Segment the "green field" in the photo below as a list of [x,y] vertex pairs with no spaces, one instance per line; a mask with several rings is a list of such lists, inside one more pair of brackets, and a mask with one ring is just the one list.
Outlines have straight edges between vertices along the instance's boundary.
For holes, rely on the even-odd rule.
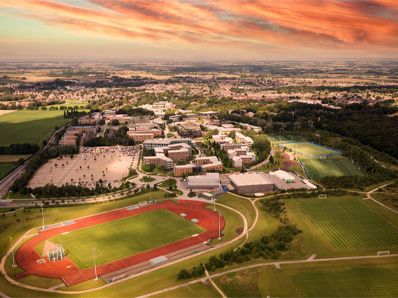
[[2,133],[0,140],[0,146],[9,146],[10,144],[23,143],[35,143],[39,145],[42,145],[43,140],[48,140],[49,136],[54,132],[55,126],[61,126],[71,121],[72,120],[63,118],[63,111],[54,111],[46,110],[48,111],[39,110],[35,111],[25,110],[21,110],[12,113],[6,114],[0,116],[0,129]]
[[380,250],[386,250],[386,248],[398,245],[398,231],[391,226],[376,214],[372,212],[365,206],[359,202],[353,199],[345,200],[333,200],[328,199],[324,200],[305,202],[299,202],[298,205],[323,232],[337,248],[347,249],[348,248],[380,248]]
[[311,158],[316,157],[328,155],[338,155],[342,153],[340,153],[328,148],[323,147],[309,142],[298,142],[294,143],[288,143],[278,144],[278,146],[285,147],[289,150],[291,149],[294,152],[296,152],[303,155]]
[[353,175],[361,176],[365,176],[364,172],[361,171],[352,161],[347,158],[341,159],[335,159],[331,158],[325,159],[309,159],[300,158],[301,161],[308,175],[311,180],[316,180],[328,176],[355,176]]
[[[77,230],[64,235],[58,235],[48,239],[49,241],[63,245],[66,251],[67,255],[75,265],[81,269],[93,267],[92,256],[92,249],[96,247],[96,257],[97,265],[106,264],[133,255],[182,240],[190,237],[194,234],[202,234],[205,230],[199,226],[177,215],[166,209],[161,209],[117,220],[94,226]],[[35,249],[41,255],[45,243],[41,243]]]
[[12,163],[0,163],[0,179],[1,179],[7,175],[10,171],[17,167],[17,165],[14,166]]
[[25,160],[29,158],[32,154],[24,154],[20,155],[16,154],[15,155],[9,154],[3,154],[5,155],[0,155],[0,163],[6,163],[17,162],[20,158],[24,158]]
[[299,273],[294,275],[294,279],[306,297],[398,297],[398,269],[369,268],[371,269],[358,269],[354,270],[314,272],[308,273]]

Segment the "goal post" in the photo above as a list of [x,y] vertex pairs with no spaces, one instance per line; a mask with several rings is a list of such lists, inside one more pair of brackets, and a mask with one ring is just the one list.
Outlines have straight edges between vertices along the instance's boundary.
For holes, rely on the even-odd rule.
[[47,251],[48,253],[48,258],[50,262],[55,262],[61,260],[65,258],[63,247],[61,244],[57,244],[53,246]]
[[318,198],[321,199],[326,199],[327,197],[327,195],[325,194],[322,194],[318,195]]
[[319,159],[327,159],[327,157],[325,156],[319,156]]

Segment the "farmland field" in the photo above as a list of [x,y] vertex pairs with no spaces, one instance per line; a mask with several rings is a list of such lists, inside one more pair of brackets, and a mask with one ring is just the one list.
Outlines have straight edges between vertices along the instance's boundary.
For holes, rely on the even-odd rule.
[[10,144],[23,143],[36,143],[41,147],[43,140],[48,140],[50,134],[54,132],[56,126],[61,126],[71,121],[71,119],[65,119],[63,116],[63,111],[59,110],[58,111],[42,110],[33,111],[27,110],[22,110],[7,114],[0,116],[0,129],[2,132],[2,136],[0,139],[0,146],[9,146]]
[[367,269],[362,269],[338,271],[331,271],[303,273],[294,274],[294,280],[295,280],[306,297],[398,297],[398,287],[397,283],[398,277],[398,269],[372,268]]
[[325,159],[307,159],[301,158],[302,163],[308,174],[311,180],[316,180],[328,176],[349,176],[347,175],[354,176],[354,175],[361,176],[365,176],[365,174],[360,170],[358,168],[351,160],[347,159],[335,159],[331,158]]
[[[194,234],[200,234],[204,232],[204,229],[177,215],[166,209],[160,209],[109,222],[94,226],[73,231],[67,234],[55,236],[47,239],[53,243],[62,244],[72,262],[81,269],[93,267],[92,256],[92,249],[96,247],[96,255],[97,265],[106,264],[133,255],[182,240],[188,238]],[[45,244],[41,243],[35,249],[41,256]]]
[[294,143],[286,143],[278,144],[278,146],[282,147],[286,147],[287,149],[291,149],[292,151],[311,158],[315,157],[331,155],[338,155],[343,154],[340,152],[335,150],[320,146],[316,144],[308,142],[296,142]]
[[383,248],[390,247],[398,245],[398,231],[391,226],[380,217],[369,210],[366,206],[355,200],[327,200],[304,202],[298,202],[299,206],[322,231],[331,241],[337,248],[347,249],[348,248]]
[[7,175],[10,171],[17,167],[15,164],[15,166],[11,163],[0,163],[0,179],[1,179]]

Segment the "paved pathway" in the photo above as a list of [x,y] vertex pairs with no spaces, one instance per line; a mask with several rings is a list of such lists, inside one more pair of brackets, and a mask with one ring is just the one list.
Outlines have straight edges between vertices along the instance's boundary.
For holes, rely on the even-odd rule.
[[210,277],[208,272],[205,268],[205,273],[207,278],[211,283],[214,287],[220,294],[223,298],[227,298],[227,296],[225,296],[225,295],[214,282]]
[[369,199],[380,205],[389,210],[393,212],[398,214],[398,211],[393,209],[392,208],[387,206],[375,199],[371,197],[371,194],[376,191],[389,185],[394,183],[395,182],[391,182],[389,183],[388,183],[372,190],[366,193],[368,199]]

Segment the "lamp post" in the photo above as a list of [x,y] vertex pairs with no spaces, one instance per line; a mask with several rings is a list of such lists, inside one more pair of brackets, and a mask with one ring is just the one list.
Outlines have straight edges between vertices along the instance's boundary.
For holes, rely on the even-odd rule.
[[42,228],[44,231],[44,215],[43,206],[41,206],[42,213],[42,217],[43,223]]
[[219,212],[219,235],[218,240],[221,240],[220,227],[220,226],[221,212],[220,214]]
[[214,196],[214,202],[213,200],[214,206],[213,212],[214,211],[216,211],[216,205],[215,204],[216,198]]
[[12,258],[13,262],[12,267],[16,267],[15,260],[14,259],[13,248],[12,241],[12,237],[10,237],[11,246],[12,254]]
[[97,281],[98,280],[96,267],[95,254],[95,247],[93,250],[94,261],[95,273],[95,279],[93,280]]

